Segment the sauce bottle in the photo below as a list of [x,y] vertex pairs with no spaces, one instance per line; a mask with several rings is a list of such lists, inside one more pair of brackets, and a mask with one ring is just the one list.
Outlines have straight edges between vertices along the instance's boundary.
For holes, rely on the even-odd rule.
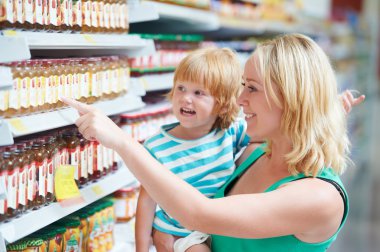
[[80,0],[73,0],[72,3],[73,7],[71,8],[73,9],[72,14],[72,30],[78,32],[80,32],[82,29],[82,8],[82,1]]
[[92,24],[91,15],[92,5],[92,1],[88,0],[81,0],[82,4],[82,33],[87,33],[91,32]]
[[24,144],[17,144],[17,148],[14,152],[15,157],[18,162],[19,166],[18,188],[18,200],[19,202],[18,211],[21,215],[23,213],[27,210],[27,183],[28,165],[28,161],[25,156]]
[[[7,175],[7,170],[5,166],[5,161],[3,158],[3,151],[1,148],[0,153],[2,153],[0,156],[0,183],[5,187],[6,187]],[[2,222],[6,220],[6,207],[7,203],[6,199],[0,199],[0,222]]]
[[79,167],[80,173],[79,182],[80,186],[81,186],[85,185],[88,181],[88,159],[87,161],[88,155],[88,142],[78,131],[77,134],[77,138],[79,139],[80,151],[80,158]]
[[0,29],[9,28],[10,28],[14,27],[15,19],[14,11],[14,7],[13,0],[1,0],[0,5]]
[[33,143],[32,148],[34,154],[36,165],[36,187],[35,185],[36,191],[36,203],[33,209],[37,209],[46,202],[46,186],[47,154],[42,147],[43,143],[41,140],[38,140]]
[[17,216],[18,214],[18,197],[17,193],[18,185],[18,174],[19,168],[18,163],[14,156],[10,151],[10,149],[7,149],[3,154],[4,163],[4,167],[7,171],[7,179],[6,183],[7,191],[7,204],[6,213],[7,219],[9,219]]
[[23,6],[25,18],[25,21],[24,28],[29,30],[33,30],[35,27],[35,11],[34,13],[35,0],[23,0]]
[[44,18],[44,1],[47,1],[45,0],[34,0],[34,16],[35,20],[34,27],[35,30],[43,30],[44,28],[45,19]]
[[36,191],[35,187],[36,183],[36,165],[34,153],[32,150],[33,141],[25,141],[25,145],[24,150],[25,150],[24,159],[27,164],[28,164],[27,179],[27,205],[28,209],[33,209],[36,205]]
[[80,150],[80,142],[76,135],[73,131],[67,131],[63,133],[63,137],[66,142],[66,147],[68,151],[69,157],[69,164],[74,166],[75,167],[74,178],[75,182],[79,188],[80,167],[79,166],[80,160],[79,162]]
[[54,197],[54,180],[55,168],[55,164],[54,162],[57,151],[55,144],[55,137],[53,136],[49,136],[44,138],[44,141],[42,146],[47,154],[47,163],[46,184],[46,191],[45,204],[50,204],[48,203],[54,202],[55,198]]

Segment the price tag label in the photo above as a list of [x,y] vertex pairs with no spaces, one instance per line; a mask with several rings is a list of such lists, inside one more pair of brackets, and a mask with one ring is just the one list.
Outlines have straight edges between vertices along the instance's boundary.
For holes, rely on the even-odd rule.
[[13,30],[7,30],[3,31],[3,33],[5,36],[14,37],[18,36],[17,32]]
[[81,197],[80,192],[75,182],[74,177],[75,167],[70,165],[62,165],[57,168],[55,176],[55,190],[57,201],[69,200],[80,199]]
[[13,129],[19,133],[28,133],[28,129],[25,125],[23,121],[19,118],[12,118],[14,119],[9,119],[8,124],[9,122],[9,124]]
[[98,196],[100,196],[104,195],[104,191],[101,186],[97,185],[96,185],[91,188],[94,193]]
[[83,36],[86,41],[91,44],[96,44],[96,42],[92,36],[87,34],[84,34]]

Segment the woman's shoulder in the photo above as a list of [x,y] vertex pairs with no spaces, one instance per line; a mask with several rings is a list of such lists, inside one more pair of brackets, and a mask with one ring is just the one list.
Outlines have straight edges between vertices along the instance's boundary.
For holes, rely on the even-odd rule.
[[265,145],[261,142],[255,142],[253,143],[249,143],[249,145],[245,148],[243,152],[237,160],[236,162],[236,166],[240,166],[243,162],[253,155],[255,155],[255,151],[263,150],[264,146]]

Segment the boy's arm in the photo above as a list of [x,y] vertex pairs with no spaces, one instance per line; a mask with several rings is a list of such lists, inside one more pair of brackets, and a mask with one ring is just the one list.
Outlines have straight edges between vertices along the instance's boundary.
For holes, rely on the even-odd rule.
[[142,186],[140,192],[138,199],[136,215],[135,234],[136,252],[148,252],[149,248],[152,243],[152,229],[156,208],[156,203],[148,194]]

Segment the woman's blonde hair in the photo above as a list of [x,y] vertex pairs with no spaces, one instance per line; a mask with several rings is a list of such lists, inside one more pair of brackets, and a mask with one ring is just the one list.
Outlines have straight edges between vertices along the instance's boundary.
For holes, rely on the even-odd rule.
[[239,94],[241,83],[242,70],[239,62],[234,52],[227,48],[219,48],[209,47],[207,48],[199,49],[192,52],[183,59],[175,70],[174,79],[174,86],[167,96],[169,100],[171,100],[176,86],[178,82],[190,82],[202,84],[216,100],[215,107],[213,112],[218,116],[213,126],[213,129],[224,129],[229,127],[236,118],[239,112],[239,107],[237,103],[237,98]]
[[[299,34],[288,34],[266,42],[258,46],[255,52],[258,58],[260,72],[263,77],[265,94],[273,99],[275,104],[284,110],[281,121],[281,130],[291,141],[293,150],[285,155],[291,174],[303,173],[308,176],[316,176],[320,170],[326,167],[330,167],[338,174],[343,172],[350,160],[348,156],[349,150],[349,142],[347,134],[346,121],[343,105],[338,97],[337,90],[337,85],[334,72],[328,58],[321,48],[309,37]],[[279,97],[275,95],[274,89],[278,90]],[[271,143],[267,146],[270,152]]]

